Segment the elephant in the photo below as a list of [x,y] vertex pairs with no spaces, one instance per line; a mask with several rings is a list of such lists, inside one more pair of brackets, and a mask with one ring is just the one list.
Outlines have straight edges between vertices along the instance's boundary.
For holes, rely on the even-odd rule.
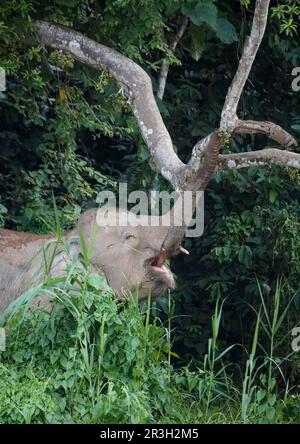
[[[154,299],[168,290],[175,288],[175,280],[166,260],[180,252],[189,253],[178,244],[167,251],[162,247],[169,230],[169,226],[163,226],[161,216],[138,216],[124,209],[108,208],[93,208],[84,212],[80,218],[76,228],[63,233],[62,240],[70,245],[69,254],[55,242],[56,236],[31,234],[4,229],[0,229],[0,312],[4,311],[7,306],[21,294],[37,282],[39,274],[45,260],[52,260],[50,277],[62,276],[76,254],[81,261],[83,241],[88,245],[92,245],[90,264],[95,271],[104,275],[117,298],[125,298],[131,292],[138,290],[138,297],[142,300],[150,294]],[[130,224],[99,224],[98,220],[128,220],[130,215]],[[50,259],[50,255],[54,255],[54,260]]]

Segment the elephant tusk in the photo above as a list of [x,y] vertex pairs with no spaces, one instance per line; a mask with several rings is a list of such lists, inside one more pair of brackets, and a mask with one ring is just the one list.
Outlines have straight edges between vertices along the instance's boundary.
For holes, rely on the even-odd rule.
[[188,250],[187,250],[181,246],[178,247],[180,248],[178,248],[181,253],[188,255],[190,254]]

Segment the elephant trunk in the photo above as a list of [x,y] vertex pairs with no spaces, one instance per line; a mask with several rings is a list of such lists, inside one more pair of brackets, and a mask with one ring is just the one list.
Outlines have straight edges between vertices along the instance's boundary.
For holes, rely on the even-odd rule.
[[206,150],[202,154],[201,165],[196,175],[191,173],[191,165],[187,164],[185,173],[185,182],[182,186],[182,190],[189,190],[189,194],[181,190],[179,197],[170,211],[161,218],[169,217],[170,222],[169,228],[162,244],[161,254],[169,257],[174,254],[177,250],[181,248],[180,245],[185,235],[186,230],[191,221],[199,200],[202,195],[199,191],[204,191],[208,183],[216,168],[219,156],[219,152],[222,140],[217,130],[211,134]]
[[180,250],[185,252],[181,245],[183,239],[186,231],[191,221],[200,196],[195,192],[188,194],[189,200],[185,193],[180,193],[179,197],[170,211],[162,217],[164,225],[169,221],[169,225],[162,243],[161,251],[166,257],[170,257]]

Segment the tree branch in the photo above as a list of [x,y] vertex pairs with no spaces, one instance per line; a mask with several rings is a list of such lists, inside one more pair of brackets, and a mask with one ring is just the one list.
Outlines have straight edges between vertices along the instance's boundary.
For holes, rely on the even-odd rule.
[[204,138],[198,143],[197,143],[193,149],[191,159],[184,168],[182,172],[181,183],[181,189],[194,191],[199,190],[204,190],[208,183],[217,165],[219,156],[219,152],[222,142],[222,138],[217,130],[212,133]]
[[224,154],[219,156],[219,160],[217,169],[223,171],[234,169],[238,169],[253,166],[267,166],[278,165],[282,167],[288,167],[300,170],[300,154],[282,150],[274,148],[266,148],[261,150],[248,152],[229,154]]
[[[270,0],[256,0],[255,11],[250,35],[246,40],[241,58],[239,62],[238,68],[227,93],[221,116],[220,127],[221,133],[231,133],[246,132],[246,126],[241,124],[244,123],[237,118],[237,109],[240,98],[248,77],[256,55],[265,31],[268,15],[268,11]],[[210,146],[209,142],[212,134],[197,142],[192,151],[191,159],[188,166],[194,170],[198,168],[198,170],[201,174],[205,174],[201,165],[204,158],[210,155],[208,151]],[[254,124],[250,130],[254,133]],[[250,129],[248,125],[248,130]]]
[[100,44],[71,29],[41,21],[37,21],[38,37],[40,42],[46,46],[69,52],[76,59],[83,63],[101,71],[105,70],[111,73],[122,87],[131,105],[134,114],[137,119],[143,138],[150,151],[158,170],[173,186],[176,190],[178,188],[179,174],[184,165],[173,150],[173,146],[171,138],[165,126],[159,111],[154,97],[150,78],[144,70],[131,60],[114,50]]
[[[239,119],[237,115],[237,110],[240,98],[252,67],[255,58],[263,38],[266,27],[270,0],[256,0],[254,16],[250,35],[246,40],[241,58],[237,70],[227,94],[221,115],[220,128],[222,132],[233,134],[254,134],[259,133],[268,135],[273,140],[286,148],[297,146],[297,141],[286,131],[278,125],[271,122],[259,122],[251,120],[244,121]],[[286,166],[288,162],[289,166],[298,165],[298,154],[284,155],[283,151],[272,149],[272,151],[268,150],[263,150],[261,155],[257,154],[261,152],[235,154],[233,155],[220,155],[219,168],[228,169],[231,165],[235,168],[240,168],[255,163],[258,165],[273,162],[279,165]],[[200,140],[194,147],[190,163],[196,165],[207,155],[206,153],[209,149],[209,142],[211,135]]]
[[[205,188],[212,174],[216,169],[241,168],[254,164],[263,165],[272,163],[284,166],[299,168],[299,160],[300,154],[296,154],[268,148],[261,151],[223,155],[219,156],[219,152],[223,131],[233,134],[240,133],[261,133],[269,135],[272,139],[284,146],[289,147],[296,144],[295,139],[279,126],[270,122],[241,121],[236,114],[238,103],[265,30],[270,0],[257,0],[255,10],[251,33],[245,45],[238,69],[227,95],[222,113],[220,126],[221,132],[215,131],[195,145],[190,161],[185,165],[178,157],[174,151],[171,139],[160,114],[154,97],[150,78],[143,69],[126,57],[70,29],[41,21],[37,22],[38,36],[42,44],[69,52],[76,59],[96,69],[109,71],[123,88],[138,122],[143,137],[149,149],[158,170],[172,185],[174,189],[179,191],[190,190],[194,191]],[[186,19],[181,26],[172,44],[171,49],[175,49],[187,25]]]
[[253,64],[255,58],[265,32],[267,21],[270,0],[256,0],[255,11],[250,35],[246,40],[241,58],[239,62],[238,68],[232,82],[227,94],[221,116],[220,128],[224,131],[232,133],[237,123],[237,109],[239,101]]
[[250,134],[261,133],[268,135],[274,141],[287,148],[298,145],[296,140],[287,132],[279,126],[270,122],[258,122],[250,120],[246,121],[240,120],[237,115],[237,110],[241,95],[251,70],[255,58],[263,38],[265,31],[268,17],[268,13],[270,0],[256,0],[256,4],[252,27],[250,35],[246,40],[238,68],[228,91],[222,111],[220,126],[221,130],[225,131],[231,134],[246,133]]
[[[166,84],[168,74],[170,65],[169,61],[166,59],[164,59],[162,65],[159,76],[158,83],[158,88],[157,97],[162,100],[164,95]],[[175,52],[177,46],[184,33],[185,32],[189,21],[188,17],[184,17],[184,18],[178,30],[170,44],[170,51]]]
[[236,126],[233,132],[235,134],[239,133],[240,134],[246,133],[251,134],[259,133],[268,135],[272,140],[287,148],[289,148],[293,146],[297,146],[297,141],[286,131],[278,125],[271,122],[261,122],[250,120],[244,121],[238,119]]

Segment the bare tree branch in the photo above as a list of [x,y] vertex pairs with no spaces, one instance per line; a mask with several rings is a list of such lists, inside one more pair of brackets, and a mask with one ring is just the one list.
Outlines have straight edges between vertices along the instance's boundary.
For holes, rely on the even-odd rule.
[[237,109],[239,101],[251,69],[265,32],[267,21],[270,0],[256,0],[255,11],[250,35],[246,40],[241,58],[235,75],[227,94],[221,116],[220,128],[227,132],[232,133],[237,123]]
[[172,185],[175,190],[180,191],[189,189],[194,190],[198,187],[204,189],[216,166],[220,143],[219,137],[214,133],[208,137],[207,151],[191,158],[190,162],[186,165],[179,159],[173,148],[172,141],[160,114],[154,97],[150,78],[143,69],[126,57],[114,50],[106,47],[88,38],[77,32],[67,28],[46,22],[38,21],[37,23],[39,40],[43,45],[69,52],[74,58],[96,69],[109,71],[122,86],[136,117],[145,142],[149,149],[158,170]]
[[300,170],[300,154],[282,150],[275,148],[266,148],[261,150],[248,152],[229,154],[220,155],[217,169],[223,171],[233,169],[238,169],[247,167],[252,166],[267,166],[278,165],[282,167],[288,167]]
[[[161,99],[162,100],[164,95],[166,84],[168,74],[170,65],[169,61],[166,59],[164,59],[162,65],[159,76],[158,83],[158,88],[157,97]],[[174,52],[175,52],[176,48],[186,29],[189,21],[188,17],[184,17],[184,18],[178,30],[170,44],[170,50]]]
[[180,172],[184,165],[173,150],[173,146],[171,138],[165,126],[157,106],[153,93],[151,81],[149,77],[144,70],[131,60],[114,50],[104,46],[92,40],[73,30],[60,26],[41,21],[37,21],[38,36],[41,43],[47,46],[69,52],[74,58],[94,68],[102,71],[105,70],[111,73],[114,77],[122,86],[138,122],[143,137],[148,147],[156,165],[160,173],[177,189]]
[[241,134],[245,133],[249,134],[254,133],[259,133],[268,135],[271,139],[286,148],[289,148],[293,146],[297,146],[297,141],[286,131],[278,125],[271,122],[261,122],[249,120],[245,121],[238,119],[234,130],[234,134]]
[[[247,80],[256,55],[262,40],[265,31],[268,15],[268,11],[270,0],[256,0],[255,11],[250,35],[247,39],[243,49],[243,53],[239,63],[238,68],[227,93],[221,116],[220,127],[221,131],[229,134],[243,132],[243,128],[247,129],[241,125],[244,123],[237,116],[237,109],[240,98]],[[195,166],[199,165],[208,148],[211,135],[209,135],[200,140],[193,148],[190,163]],[[255,132],[252,126],[251,132]]]

